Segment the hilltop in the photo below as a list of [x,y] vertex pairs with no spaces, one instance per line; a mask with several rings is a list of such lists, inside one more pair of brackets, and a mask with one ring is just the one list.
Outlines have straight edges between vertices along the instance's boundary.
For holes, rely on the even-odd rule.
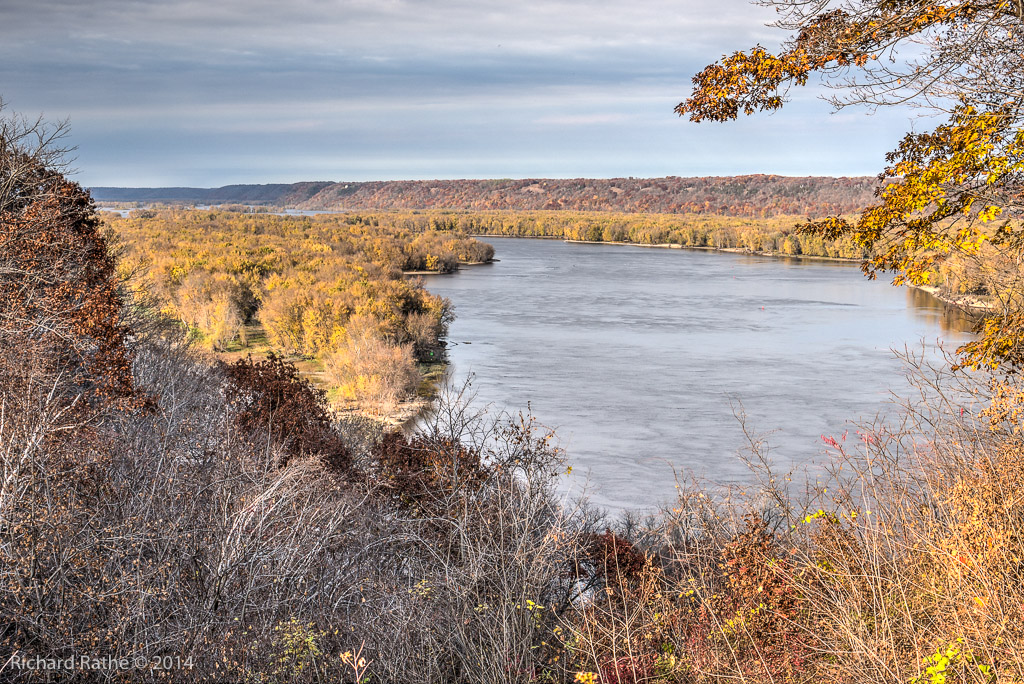
[[135,188],[91,187],[92,194],[97,201],[190,203],[207,204],[230,203],[263,204],[299,209],[340,211],[382,209],[533,210],[554,210],[680,213],[707,213],[729,216],[764,217],[795,214],[815,216],[856,212],[869,204],[879,181],[872,177],[790,177],[771,175],[751,175],[730,177],[577,179],[521,179],[382,181],[337,183],[329,182],[308,182],[291,184],[233,185],[216,188]]
[[89,190],[95,200],[108,202],[149,202],[203,204],[243,203],[256,204],[272,204],[286,206],[306,201],[325,188],[336,184],[330,182],[302,182],[290,184],[239,184],[213,188],[177,187],[147,188],[110,187],[93,187]]

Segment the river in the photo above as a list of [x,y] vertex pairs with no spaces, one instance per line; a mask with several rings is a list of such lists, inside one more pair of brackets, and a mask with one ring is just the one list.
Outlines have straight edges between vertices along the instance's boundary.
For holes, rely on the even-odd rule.
[[685,478],[695,475],[723,483],[749,482],[751,474],[738,456],[747,443],[736,416],[742,406],[748,430],[766,436],[773,462],[783,467],[819,460],[825,447],[821,436],[855,435],[855,423],[892,413],[891,391],[906,393],[909,386],[893,349],[926,347],[933,354],[939,340],[950,349],[968,339],[966,319],[945,311],[941,302],[924,293],[864,279],[856,263],[774,258],[729,253],[570,243],[554,240],[486,238],[496,249],[497,263],[464,268],[455,274],[423,278],[429,290],[452,300],[457,315],[449,336],[452,377],[456,384],[472,372],[477,404],[516,411],[529,407],[540,422],[555,429],[574,469],[565,487],[612,511],[652,508],[673,498],[676,473]]

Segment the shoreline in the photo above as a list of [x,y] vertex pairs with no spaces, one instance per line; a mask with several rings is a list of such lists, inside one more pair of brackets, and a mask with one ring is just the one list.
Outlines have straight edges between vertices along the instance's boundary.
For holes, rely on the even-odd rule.
[[673,249],[718,252],[777,258],[798,259],[810,259],[851,263],[860,263],[860,259],[840,257],[833,257],[820,255],[786,254],[770,251],[761,251],[740,247],[723,247],[683,245],[678,243],[657,243],[651,244],[617,241],[597,241],[564,239],[564,242],[579,244],[612,245],[667,249]]

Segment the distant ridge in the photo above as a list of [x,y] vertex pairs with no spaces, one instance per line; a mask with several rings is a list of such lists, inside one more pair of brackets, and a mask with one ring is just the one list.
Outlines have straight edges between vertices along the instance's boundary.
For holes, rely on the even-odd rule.
[[322,182],[257,185],[232,185],[219,188],[130,188],[96,187],[90,190],[97,201],[221,204],[270,204],[287,208],[344,211],[441,209],[464,210],[561,210],[678,213],[706,213],[724,215],[760,217],[801,214],[811,216],[857,212],[871,203],[878,180],[873,177],[793,177],[770,175],[749,175],[728,177],[579,179],[532,179],[381,181],[340,183]]
[[336,185],[332,182],[301,182],[292,184],[232,185],[215,188],[174,187],[154,188],[94,187],[89,190],[96,201],[116,202],[152,202],[217,204],[224,203],[245,203],[290,205],[306,201],[324,188]]

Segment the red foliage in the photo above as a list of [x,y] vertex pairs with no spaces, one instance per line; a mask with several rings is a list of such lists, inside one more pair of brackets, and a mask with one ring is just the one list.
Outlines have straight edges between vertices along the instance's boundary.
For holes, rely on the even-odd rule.
[[607,582],[630,581],[638,578],[646,563],[646,559],[643,553],[637,550],[633,544],[617,535],[608,528],[604,533],[593,535],[586,551],[588,560],[593,564],[597,575],[605,578]]
[[600,681],[609,684],[637,684],[651,680],[654,676],[654,666],[657,660],[657,656],[649,653],[636,656],[624,656],[617,658],[608,657],[601,661],[599,666],[600,672]]
[[50,378],[42,383],[60,387],[69,399],[85,397],[75,405],[77,410],[113,399],[122,400],[132,393],[131,359],[125,344],[127,331],[120,318],[122,302],[118,292],[114,262],[99,231],[100,224],[88,193],[56,172],[36,165],[12,180],[18,187],[0,207],[0,339],[7,352],[0,373],[5,378],[24,375],[30,365],[37,383],[44,376]]
[[352,466],[352,456],[333,427],[328,413],[325,393],[301,377],[293,364],[272,353],[264,361],[253,361],[252,356],[222,367],[228,379],[226,390],[228,400],[233,406],[235,424],[243,431],[254,436],[265,434],[284,447],[283,465],[294,458],[317,455],[332,472],[346,472]]

